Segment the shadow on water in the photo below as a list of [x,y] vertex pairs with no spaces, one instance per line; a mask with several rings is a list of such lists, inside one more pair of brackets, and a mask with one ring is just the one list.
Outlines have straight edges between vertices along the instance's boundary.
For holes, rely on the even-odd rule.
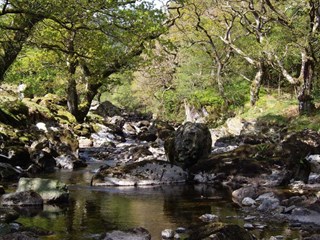
[[[161,231],[168,228],[175,229],[178,227],[183,227],[187,228],[192,225],[200,222],[199,217],[203,214],[210,213],[218,215],[223,222],[234,223],[243,226],[245,213],[241,212],[232,202],[229,195],[225,192],[217,190],[209,186],[203,185],[175,185],[140,187],[90,187],[89,185],[92,174],[89,169],[85,169],[74,171],[59,171],[44,177],[58,179],[70,185],[70,203],[64,206],[45,205],[43,210],[35,215],[30,216],[21,216],[17,221],[27,226],[37,226],[56,233],[42,239],[99,239],[99,235],[107,231],[118,229],[123,230],[135,227],[145,227],[151,234],[153,240],[160,240]],[[285,226],[282,225],[272,230],[272,233],[285,231]],[[260,232],[259,234],[269,236],[268,232]],[[98,163],[94,166],[90,168],[98,167]]]

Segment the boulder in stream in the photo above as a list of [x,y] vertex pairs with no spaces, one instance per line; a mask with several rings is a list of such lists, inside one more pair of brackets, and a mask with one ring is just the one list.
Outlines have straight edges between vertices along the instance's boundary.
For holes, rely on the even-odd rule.
[[45,202],[50,203],[63,202],[68,201],[69,197],[69,192],[67,188],[66,184],[63,183],[57,180],[48,179],[34,178],[20,178],[18,185],[18,187],[17,192],[21,192],[31,190],[36,192],[41,196],[44,201]]
[[209,155],[211,151],[212,141],[210,132],[208,128],[205,124],[188,122],[176,129],[175,136],[166,140],[165,145],[166,154],[171,162],[181,165],[184,169],[188,169],[199,161],[206,159]]
[[1,207],[0,210],[0,223],[7,223],[12,222],[18,218],[19,216],[19,214],[14,210],[10,208],[5,208]]
[[1,201],[1,205],[6,206],[36,206],[43,205],[43,200],[39,194],[34,191],[30,190],[28,191],[23,191],[12,193],[5,194],[1,196],[0,201]]
[[130,164],[124,166],[110,167],[103,167],[99,169],[97,173],[93,177],[91,183],[95,186],[127,186],[150,185],[166,184],[179,183],[184,183],[187,179],[187,174],[181,167],[171,164],[168,162],[156,160],[150,161],[146,160],[144,161],[138,162]]

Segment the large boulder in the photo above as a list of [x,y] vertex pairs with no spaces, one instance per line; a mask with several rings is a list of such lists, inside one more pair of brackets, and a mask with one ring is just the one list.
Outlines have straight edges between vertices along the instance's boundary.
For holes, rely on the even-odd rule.
[[187,173],[180,167],[169,163],[164,161],[159,161],[155,160],[153,161],[147,160],[145,161],[138,162],[123,166],[113,167],[106,167],[102,168],[93,176],[92,181],[92,185],[97,186],[132,186],[145,185],[166,184],[179,183],[187,181]]
[[305,130],[300,132],[290,134],[286,136],[282,142],[283,156],[285,160],[286,175],[282,181],[281,185],[285,185],[289,184],[291,180],[298,181],[308,182],[309,177],[311,170],[311,164],[306,158],[308,155],[320,153],[320,136],[317,132],[310,130]]
[[1,196],[0,201],[1,201],[1,205],[6,206],[36,206],[43,205],[43,200],[39,194],[34,191],[30,190],[26,191],[23,191],[12,193],[5,194]]
[[109,101],[105,101],[105,102],[100,103],[95,112],[99,115],[106,118],[107,117],[112,117],[117,115],[121,115],[122,110],[114,105],[110,102]]
[[184,168],[184,169],[188,169],[199,161],[207,159],[211,151],[212,139],[208,127],[204,124],[187,122],[176,130],[174,138],[168,138],[165,143],[166,154],[171,162],[178,164]]
[[36,192],[41,196],[45,203],[46,202],[50,203],[59,202],[63,202],[68,201],[69,196],[69,192],[67,188],[66,184],[63,183],[57,180],[46,179],[36,178],[20,178],[18,185],[17,192],[22,192],[31,190]]

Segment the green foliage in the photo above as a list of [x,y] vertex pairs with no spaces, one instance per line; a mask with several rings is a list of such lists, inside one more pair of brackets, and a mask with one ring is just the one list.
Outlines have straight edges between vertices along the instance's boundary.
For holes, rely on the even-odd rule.
[[101,99],[101,101],[108,100],[120,107],[126,109],[130,111],[145,111],[145,106],[142,105],[134,95],[131,89],[130,81],[123,81],[121,85],[116,86],[112,89],[111,93],[105,93]]
[[19,82],[24,82],[27,86],[25,94],[27,96],[42,96],[48,93],[52,93],[53,92],[61,95],[65,94],[62,83],[63,81],[61,74],[61,70],[57,64],[59,60],[58,56],[54,52],[48,51],[43,51],[36,49],[32,48],[28,48],[23,51],[7,73],[4,81],[8,83],[19,84]]

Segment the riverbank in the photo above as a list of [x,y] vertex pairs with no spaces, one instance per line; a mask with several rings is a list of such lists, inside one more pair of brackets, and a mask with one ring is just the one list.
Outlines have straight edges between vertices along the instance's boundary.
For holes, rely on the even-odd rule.
[[[148,114],[128,113],[107,103],[99,111],[93,110],[84,124],[78,124],[66,112],[64,103],[50,94],[42,99],[25,99],[21,102],[8,100],[5,110],[1,114],[1,180],[3,187],[2,199],[11,191],[15,191],[15,185],[21,177],[33,178],[37,177],[46,178],[58,172],[62,173],[61,181],[70,185],[71,196],[66,208],[55,210],[58,215],[72,208],[70,217],[84,222],[93,220],[73,216],[97,212],[89,207],[101,208],[100,203],[91,203],[84,200],[78,202],[77,195],[81,195],[82,186],[78,183],[83,181],[75,177],[79,171],[85,185],[85,195],[103,192],[111,195],[115,192],[121,197],[129,192],[113,189],[120,186],[141,195],[140,188],[153,189],[148,197],[160,191],[171,196],[169,189],[179,192],[179,197],[164,201],[159,204],[171,208],[172,222],[176,218],[186,218],[178,225],[168,224],[174,234],[172,227],[184,227],[190,239],[202,227],[184,223],[189,221],[187,215],[178,216],[175,209],[182,208],[174,201],[184,202],[184,193],[198,189],[190,199],[190,209],[194,200],[196,206],[205,202],[206,207],[200,211],[194,211],[193,219],[198,219],[202,214],[207,214],[204,223],[194,221],[201,225],[206,224],[205,235],[201,235],[201,240],[211,235],[217,235],[229,228],[227,218],[242,219],[236,225],[248,233],[248,238],[254,234],[263,239],[271,239],[282,234],[270,235],[269,229],[276,224],[282,222],[291,237],[300,238],[318,234],[320,212],[317,206],[319,202],[319,173],[318,161],[320,150],[319,133],[314,130],[297,130],[278,121],[261,121],[261,118],[248,120],[238,117],[228,119],[225,125],[215,129],[208,129],[206,125],[188,123],[183,125],[172,124],[153,119]],[[44,203],[38,212],[16,211],[23,223],[31,223],[32,219],[45,213],[44,209],[52,208]],[[220,216],[219,211],[215,212],[211,210],[220,200],[235,209],[240,209],[241,217],[236,213]],[[3,221],[4,229],[0,235],[4,236],[23,231],[15,225],[13,218]],[[130,227],[144,227],[130,223],[105,229],[110,230],[118,229],[123,230]],[[97,238],[103,238],[103,233],[100,227],[99,232],[92,229],[88,231]],[[126,199],[123,206],[115,205],[118,212],[126,212]],[[4,215],[10,216],[12,207],[3,207]],[[45,227],[44,235],[56,235]],[[152,231],[152,235],[161,236],[158,228]],[[40,218],[49,225],[51,220]],[[42,234],[35,232],[33,236],[37,238]],[[226,193],[221,200],[220,192]],[[74,234],[72,223],[72,228],[68,234]],[[154,215],[164,214],[161,210]],[[64,220],[65,224],[70,224],[69,220]],[[90,228],[83,223],[82,228]],[[141,212],[149,212],[144,208]],[[25,212],[31,217],[25,217]],[[206,191],[207,187],[213,190]],[[285,238],[288,234],[283,232]]]

